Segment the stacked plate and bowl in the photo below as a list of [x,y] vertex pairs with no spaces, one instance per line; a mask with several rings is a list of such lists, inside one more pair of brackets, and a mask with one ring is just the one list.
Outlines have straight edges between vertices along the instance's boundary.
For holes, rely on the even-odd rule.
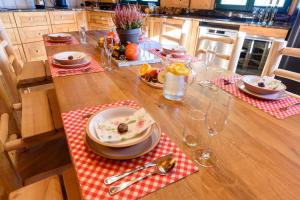
[[186,51],[184,47],[183,46],[173,45],[162,45],[162,55],[167,56],[165,55],[169,55],[173,58],[185,58],[186,56]]
[[149,152],[155,148],[158,144],[161,136],[160,126],[155,122],[143,131],[139,133],[133,137],[128,139],[123,139],[119,141],[110,142],[102,140],[95,128],[100,124],[116,119],[132,116],[138,109],[126,106],[120,106],[116,107],[108,108],[96,113],[90,117],[87,123],[86,127],[85,142],[88,147],[95,153],[103,157],[111,159],[119,160],[123,160],[136,158],[141,156]]
[[245,75],[245,77],[244,75],[239,83],[238,81],[238,88],[249,95],[256,98],[267,100],[279,100],[285,97],[286,97],[286,86],[279,80],[274,79],[273,77],[269,77],[265,76],[263,77],[252,75]]
[[91,57],[86,55],[84,52],[72,51],[67,51],[65,52],[61,52],[54,55],[53,58],[52,62],[56,67],[65,68],[78,68],[83,67],[91,63]]
[[50,42],[59,43],[70,42],[72,39],[72,35],[65,33],[54,33],[52,34],[48,34],[48,41]]

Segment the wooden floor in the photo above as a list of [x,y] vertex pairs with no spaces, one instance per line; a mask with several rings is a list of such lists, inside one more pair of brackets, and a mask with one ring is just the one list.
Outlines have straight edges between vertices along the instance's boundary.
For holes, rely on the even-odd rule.
[[[67,143],[65,139],[61,139],[49,142],[45,144],[36,146],[33,148],[22,151],[16,152],[11,152],[10,155],[20,177],[24,181],[24,185],[26,185],[44,178],[54,174],[58,173],[64,169],[66,165],[70,164],[70,160]],[[12,191],[22,186],[22,183],[18,177],[11,169],[9,161],[4,153],[0,153],[0,200],[6,199],[8,194]],[[10,116],[9,129],[9,134],[19,134],[19,131],[15,122],[13,119],[13,116]],[[2,99],[0,99],[0,114],[8,111]]]

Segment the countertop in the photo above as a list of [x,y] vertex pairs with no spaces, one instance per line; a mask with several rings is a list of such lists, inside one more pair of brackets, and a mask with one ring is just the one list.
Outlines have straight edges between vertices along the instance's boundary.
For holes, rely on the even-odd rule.
[[[247,25],[263,27],[271,28],[284,29],[290,29],[291,25],[291,23],[285,22],[275,22],[273,25],[269,26],[265,26],[258,24],[258,22],[248,18],[223,18],[208,16],[200,16],[195,14],[191,14],[173,15],[172,16],[163,14],[151,14],[148,16],[153,17],[171,18],[178,19],[189,19],[196,20],[200,22],[220,23],[224,24],[235,25]],[[78,11],[82,10],[95,11],[112,13],[115,11],[109,10],[104,10],[88,8],[77,8],[59,9],[55,8],[35,9],[5,9],[1,8],[0,12],[33,12],[54,11],[68,11],[73,10]]]

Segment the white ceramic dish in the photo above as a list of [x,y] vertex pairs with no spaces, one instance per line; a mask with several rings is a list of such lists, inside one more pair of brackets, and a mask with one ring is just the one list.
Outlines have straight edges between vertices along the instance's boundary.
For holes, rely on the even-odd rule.
[[54,33],[52,34],[48,34],[48,38],[53,41],[66,41],[70,40],[72,36],[70,34],[64,33]]
[[56,66],[56,67],[63,68],[71,69],[74,68],[79,68],[84,67],[91,63],[91,59],[93,59],[89,56],[88,56],[84,58],[80,63],[68,65],[64,65],[58,62],[56,62],[53,58],[52,64]]
[[113,119],[114,118],[125,117],[133,114],[137,109],[132,108],[127,106],[118,106],[120,107],[115,107],[106,109],[96,113],[90,117],[87,123],[86,128],[86,132],[89,138],[100,145],[103,146],[115,148],[120,148],[132,146],[142,142],[149,138],[151,134],[150,129],[151,131],[151,127],[150,127],[135,137],[124,141],[110,143],[101,141],[98,137],[95,130],[95,126],[101,122]]
[[53,60],[54,60],[58,63],[62,64],[63,65],[69,65],[81,63],[86,56],[87,58],[87,55],[85,53],[76,51],[65,51],[67,52],[62,52],[58,53],[53,56]]
[[258,82],[263,82],[263,81],[262,77],[253,75],[247,75],[243,76],[241,80],[242,80],[246,88],[251,91],[255,93],[264,95],[267,94],[273,94],[282,91],[286,89],[286,86],[279,81],[274,79],[270,77],[266,77],[265,79],[269,79],[269,83],[271,81],[276,84],[277,87],[274,89],[270,88],[267,86],[263,87],[259,87],[258,84]]
[[164,54],[184,54],[186,53],[186,49],[182,46],[176,45],[162,45],[162,50]]
[[237,84],[237,86],[240,90],[249,95],[255,98],[266,100],[280,100],[286,97],[287,95],[285,91],[284,90],[276,93],[270,94],[264,94],[266,95],[258,94],[257,93],[250,91],[252,90],[248,90],[244,83],[241,81],[240,80]]
[[151,128],[150,133],[151,131],[150,137],[149,137],[144,141],[135,145],[123,148],[113,148],[105,146],[100,145],[91,140],[87,134],[84,136],[86,145],[95,153],[103,157],[116,160],[124,160],[136,158],[141,156],[153,150],[158,144],[160,140],[161,135],[161,131],[160,128],[156,122]]

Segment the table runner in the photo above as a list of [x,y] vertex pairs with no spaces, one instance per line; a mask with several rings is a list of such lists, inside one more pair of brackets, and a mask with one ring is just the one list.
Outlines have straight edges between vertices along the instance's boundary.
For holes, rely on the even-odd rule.
[[[182,60],[185,61],[189,59],[191,59],[192,63],[193,62],[201,61],[201,58],[195,57],[188,55],[184,56],[186,57],[180,58],[175,58],[171,57],[170,60],[171,61],[178,61]],[[155,55],[161,58],[166,58],[166,56],[165,56],[162,54],[161,54],[160,50],[156,49],[149,49],[151,50],[147,50],[149,51]]]
[[[118,161],[110,160],[97,155],[86,147],[83,140],[85,125],[87,123],[87,119],[83,119],[83,116],[93,113],[105,108],[126,105],[132,107],[138,107],[137,102],[130,100],[123,100],[115,103],[86,108],[66,113],[62,113],[62,117],[71,155],[83,197],[87,199],[136,199],[155,191],[189,175],[199,170],[188,157],[173,143],[165,133],[162,133],[161,140],[156,148],[142,157],[130,160]],[[118,174],[155,159],[172,152],[176,160],[176,164],[173,170],[165,176],[155,175],[140,182],[122,191],[116,195],[112,196],[108,195],[109,186],[104,185],[103,180],[110,176]],[[121,180],[112,185],[117,185],[124,181],[127,181],[145,174],[155,169],[153,168],[148,168]]]
[[91,63],[83,67],[71,69],[55,67],[52,63],[53,57],[49,55],[48,60],[52,77],[64,76],[75,75],[79,74],[88,73],[103,72],[104,70],[97,62],[96,60],[92,58]]
[[51,42],[49,41],[47,36],[44,36],[44,44],[46,47],[51,46],[59,46],[72,45],[76,45],[80,44],[78,40],[73,36],[72,36],[70,41],[66,42]]
[[[236,84],[240,79],[242,77],[239,75],[233,75],[233,76],[221,78],[217,78],[213,80],[214,84],[233,95],[246,102],[252,105],[273,116],[279,119],[283,119],[293,115],[300,114],[300,106],[295,106],[290,108],[286,111],[280,111],[280,108],[283,107],[291,105],[295,103],[300,102],[300,99],[290,96],[288,96],[281,100],[274,101],[270,101],[262,100],[251,97],[243,92],[239,90]],[[232,84],[224,85],[224,79],[230,80],[231,81],[236,83]]]

